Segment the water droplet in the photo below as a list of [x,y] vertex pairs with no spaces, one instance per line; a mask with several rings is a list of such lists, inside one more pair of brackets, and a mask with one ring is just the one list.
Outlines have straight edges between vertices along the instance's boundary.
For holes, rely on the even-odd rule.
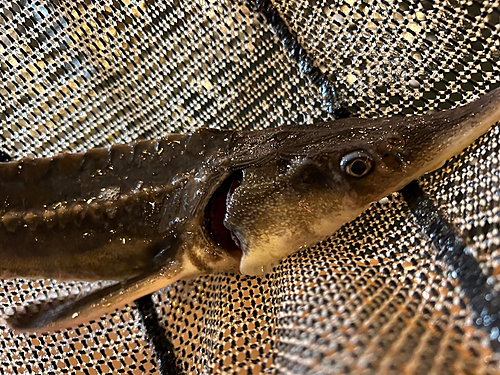
[[420,83],[416,80],[412,79],[408,81],[408,85],[412,88],[416,89],[420,87]]

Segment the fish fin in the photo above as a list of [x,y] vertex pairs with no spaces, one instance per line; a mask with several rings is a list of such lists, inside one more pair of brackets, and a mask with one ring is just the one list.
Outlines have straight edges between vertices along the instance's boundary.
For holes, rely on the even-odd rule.
[[165,287],[180,279],[196,275],[200,273],[191,263],[181,265],[177,262],[168,266],[159,268],[155,271],[132,278],[69,300],[55,300],[32,306],[28,306],[27,312],[16,312],[12,315],[2,317],[6,324],[16,332],[25,332],[30,333],[34,332],[45,333],[72,327],[97,319],[105,314],[122,307],[145,295],[149,294]]

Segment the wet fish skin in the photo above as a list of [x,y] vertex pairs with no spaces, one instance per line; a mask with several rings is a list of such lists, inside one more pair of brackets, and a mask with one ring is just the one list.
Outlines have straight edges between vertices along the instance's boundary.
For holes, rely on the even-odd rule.
[[[291,126],[258,131],[223,131],[202,129],[191,135],[170,135],[160,141],[142,141],[133,146],[120,145],[76,155],[62,155],[49,159],[24,160],[0,164],[0,277],[41,277],[88,280],[107,279],[121,281],[118,286],[110,287],[76,302],[65,302],[56,307],[41,306],[38,312],[8,318],[6,323],[18,330],[54,330],[85,322],[181,278],[222,271],[239,271],[250,275],[268,272],[287,255],[320,241],[363,212],[372,202],[400,189],[413,180],[439,167],[448,159],[459,152],[500,120],[500,88],[476,101],[456,109],[425,116],[340,120],[308,126]],[[223,224],[236,237],[241,249],[233,252],[220,245],[207,228],[207,209],[226,180],[230,190],[218,202],[225,201]]]
[[[84,154],[65,154],[45,159],[25,159],[20,161],[0,164],[0,253],[3,259],[0,269],[0,277],[49,278],[87,280],[122,280],[148,271],[153,267],[156,257],[169,251],[175,253],[180,243],[189,241],[186,234],[193,223],[190,214],[196,215],[200,212],[187,212],[200,200],[207,199],[204,194],[193,195],[194,190],[201,192],[210,187],[194,181],[195,174],[209,173],[204,170],[216,167],[215,163],[208,163],[204,155],[226,145],[225,134],[204,129],[192,135],[172,135],[158,141],[141,141],[133,146],[119,145],[104,149],[94,149]],[[209,175],[217,182],[225,172],[221,169]]]

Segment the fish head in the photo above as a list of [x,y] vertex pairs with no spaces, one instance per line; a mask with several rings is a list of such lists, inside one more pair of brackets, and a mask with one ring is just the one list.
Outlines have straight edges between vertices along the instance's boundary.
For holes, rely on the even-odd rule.
[[345,123],[322,124],[292,131],[279,145],[275,157],[265,163],[242,169],[238,185],[228,196],[224,225],[232,234],[233,239],[242,252],[239,272],[252,275],[267,273],[282,259],[290,254],[310,246],[324,239],[365,210],[370,203],[391,193],[397,189],[409,163],[405,152],[406,141],[395,131],[381,131],[375,122],[350,120]]
[[271,271],[273,267],[288,255],[312,245],[326,238],[346,223],[354,219],[372,203],[402,188],[413,180],[442,166],[445,161],[462,150],[500,119],[500,91],[496,90],[477,101],[456,109],[423,116],[401,117],[374,119],[349,119],[299,128],[280,128],[268,135],[265,145],[250,144],[248,148],[260,147],[265,149],[266,156],[265,161],[246,166],[233,174],[228,183],[231,187],[225,190],[225,210],[223,224],[228,231],[233,249],[241,249],[240,273],[252,275],[264,274]]

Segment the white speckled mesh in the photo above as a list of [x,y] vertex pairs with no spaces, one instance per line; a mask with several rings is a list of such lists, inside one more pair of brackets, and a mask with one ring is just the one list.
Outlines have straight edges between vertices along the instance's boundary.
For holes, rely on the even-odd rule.
[[[137,139],[157,137],[170,132],[187,132],[201,126],[236,129],[254,129],[294,123],[307,124],[333,118],[319,89],[306,78],[261,13],[256,12],[251,4],[225,1],[45,0],[0,1],[0,149],[15,158],[52,155],[60,151],[79,150]],[[268,277],[257,278],[234,275],[218,275],[179,282],[153,296],[161,323],[175,349],[178,367],[183,373],[275,374],[336,373],[500,374],[500,355],[489,342],[496,333],[476,328],[476,316],[456,279],[448,275],[445,263],[435,260],[435,250],[413,218],[399,193],[375,204],[359,218],[319,245],[285,259]],[[332,0],[278,1],[273,3],[279,15],[338,90],[341,101],[357,117],[422,113],[454,107],[472,100],[500,85],[500,1],[391,1]],[[18,335],[0,326],[0,374],[94,374],[109,373],[158,374],[157,356],[134,305],[82,328],[51,335]],[[499,126],[495,127],[466,151],[420,181],[425,191],[463,235],[492,287],[500,290],[500,198]],[[90,286],[86,283],[11,280],[0,282],[0,308],[3,312],[37,298],[51,298]]]

